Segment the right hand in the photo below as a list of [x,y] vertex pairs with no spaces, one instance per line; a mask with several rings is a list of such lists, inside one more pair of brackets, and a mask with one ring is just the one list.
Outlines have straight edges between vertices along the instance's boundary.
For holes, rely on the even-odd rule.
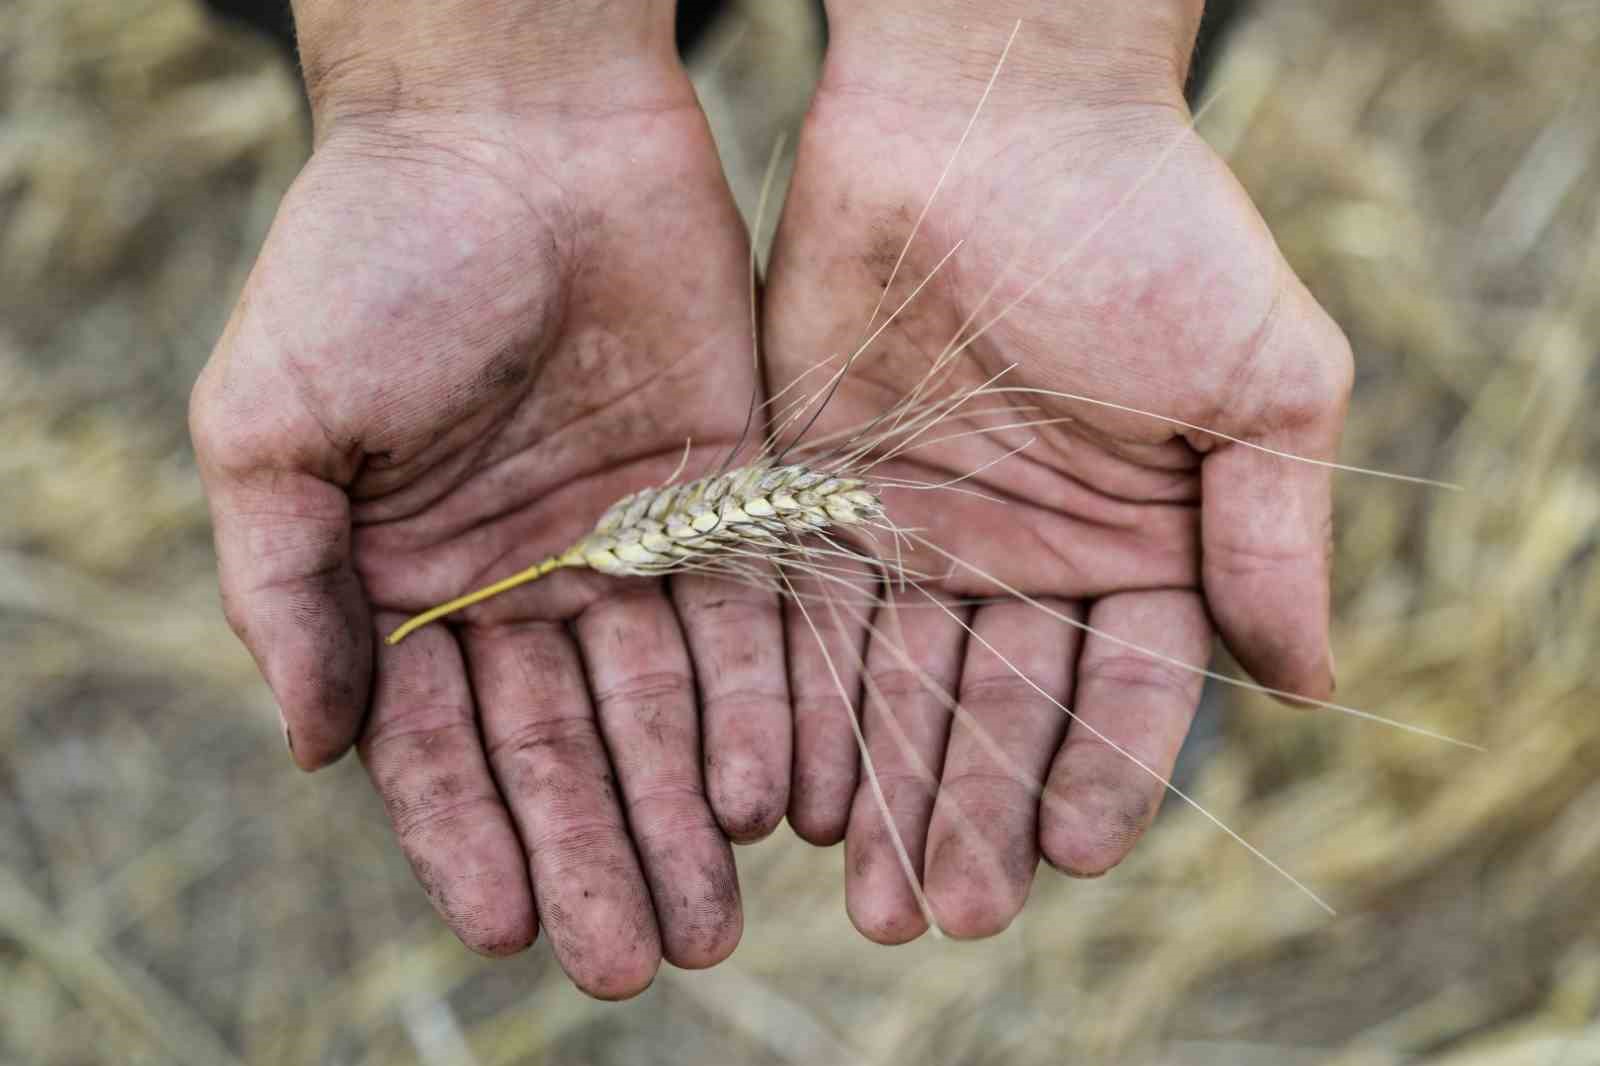
[[[1006,596],[973,609],[816,613],[848,691],[865,686],[860,726],[879,781],[858,778],[854,734],[809,619],[797,609],[790,622],[796,758],[789,821],[813,843],[846,842],[846,901],[853,922],[872,940],[896,944],[922,934],[927,923],[898,856],[922,879],[930,914],[951,936],[992,936],[1020,913],[1041,857],[1075,876],[1099,876],[1124,859],[1154,817],[1196,708],[1214,629],[1257,682],[1319,701],[1334,687],[1328,636],[1331,483],[1327,467],[1288,463],[1245,442],[1327,461],[1335,455],[1353,370],[1347,341],[1295,276],[1228,167],[1192,133],[1181,90],[1200,7],[1192,0],[1008,0],[991,4],[993,52],[928,42],[971,39],[971,5],[962,0],[832,0],[828,60],[804,130],[765,296],[769,388],[778,395],[828,354],[855,351],[917,219],[922,220],[879,321],[963,238],[971,241],[858,360],[817,423],[823,431],[864,423],[922,383],[953,336],[989,325],[947,373],[944,395],[993,380],[1035,393],[996,394],[977,404],[1002,431],[981,435],[956,419],[882,471],[929,484],[962,478],[977,494],[885,493],[891,516],[938,546],[900,555],[951,600]],[[1028,19],[949,184],[929,203],[968,115],[951,101],[977,95],[1014,15]],[[1068,398],[1084,395],[1209,426],[1235,440]],[[1055,616],[1015,599],[1018,592],[1045,602]],[[1087,637],[1062,619],[1095,627]]]
[[[286,198],[227,329],[193,393],[191,425],[213,515],[225,612],[276,694],[295,761],[312,770],[356,744],[414,869],[438,911],[466,944],[491,955],[523,949],[543,923],[566,973],[586,992],[611,999],[643,990],[663,957],[679,966],[710,966],[731,952],[742,930],[737,880],[727,838],[754,839],[774,828],[786,806],[790,741],[779,614],[770,595],[693,578],[662,585],[565,571],[386,647],[380,639],[407,615],[523,567],[577,539],[618,496],[667,477],[691,438],[700,465],[739,435],[752,385],[745,238],[702,115],[672,48],[670,20],[652,8],[635,28],[596,15],[594,61],[566,9],[567,51],[536,41],[549,73],[525,110],[513,90],[442,101],[456,68],[390,88],[316,45],[330,19],[309,0],[298,11],[319,129],[316,152]],[[467,37],[441,29],[441,51]],[[704,778],[697,690],[705,721]]]

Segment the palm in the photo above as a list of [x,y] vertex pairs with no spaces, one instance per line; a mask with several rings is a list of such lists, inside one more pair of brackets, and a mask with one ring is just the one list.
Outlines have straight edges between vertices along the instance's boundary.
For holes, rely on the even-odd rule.
[[[409,614],[565,548],[619,495],[668,476],[692,438],[700,464],[738,437],[751,384],[745,242],[701,117],[688,106],[566,124],[350,137],[323,145],[284,205],[234,322],[196,396],[197,439],[229,438],[256,395],[297,398],[266,432],[279,452],[322,449],[299,512],[325,511],[330,542],[348,528],[352,580],[344,614],[381,634]],[[776,606],[764,597],[685,579],[673,587],[562,573],[387,648],[363,632],[352,649],[339,619],[312,618],[296,632],[245,632],[286,710],[296,757],[313,766],[345,747],[366,703],[358,660],[375,646],[374,683],[359,747],[420,878],[449,923],[475,948],[514,951],[534,935],[534,907],[574,980],[597,995],[627,994],[646,984],[662,954],[681,965],[708,965],[731,950],[739,935],[738,891],[723,831],[744,839],[769,831],[783,810],[788,734]],[[244,508],[214,487],[224,582],[235,601],[255,590],[333,584],[340,567],[281,576],[229,529]],[[709,804],[703,787],[696,690],[705,703],[705,759],[716,764]],[[750,655],[737,635],[753,635],[761,651]]]
[[[953,383],[1039,390],[1098,398],[1301,452],[1327,453],[1336,434],[1338,398],[1323,395],[1339,371],[1314,350],[1297,363],[1279,360],[1287,343],[1313,348],[1337,336],[1296,283],[1232,177],[1169,109],[1129,109],[1112,124],[1056,109],[1045,122],[980,121],[885,295],[894,263],[960,132],[961,118],[856,90],[814,103],[779,239],[768,322],[772,388],[782,388],[820,357],[855,350],[881,293],[887,314],[962,240],[967,243],[861,358],[823,418],[835,426],[862,422],[917,384],[965,321],[981,328],[1014,305],[966,349]],[[907,455],[898,474],[934,482],[969,473],[1031,439],[1025,452],[978,475],[985,496],[890,491],[890,514],[965,562],[936,584],[950,597],[994,594],[980,572],[1118,637],[1190,663],[1204,663],[1216,618],[1233,649],[1264,682],[1323,696],[1325,487],[1317,477],[1155,419],[1036,392],[1009,391],[983,402],[985,425],[1050,422],[932,444]],[[1154,813],[1162,788],[1101,736],[1165,774],[1175,758],[1198,695],[1197,678],[1106,639],[1081,635],[1035,608],[1017,602],[957,612],[978,634],[972,639],[942,611],[882,611],[874,632],[898,626],[913,663],[874,637],[866,654],[869,693],[864,724],[893,816],[942,926],[959,935],[995,931],[1022,905],[1039,851],[1070,872],[1098,874],[1119,860]],[[813,840],[835,839],[848,828],[851,914],[867,934],[888,941],[916,935],[922,924],[873,804],[841,759],[851,740],[830,691],[808,681],[807,651],[792,666],[798,749],[792,818]],[[913,666],[958,697],[999,749],[965,726],[951,727],[945,704],[905,676]],[[1009,672],[987,641],[1087,723],[1067,736],[1067,717]],[[924,552],[923,570],[945,570],[945,558]]]
[[[384,212],[405,219],[394,271],[383,269],[356,282],[374,286],[353,299],[365,308],[355,345],[374,344],[371,405],[388,409],[383,433],[364,442],[366,460],[350,487],[356,524],[355,555],[368,592],[378,607],[411,613],[571,543],[617,496],[669,474],[692,439],[698,463],[733,441],[742,426],[752,375],[742,233],[727,203],[713,157],[685,148],[681,131],[663,132],[657,145],[629,130],[589,135],[612,146],[603,159],[564,158],[560,184],[524,171],[515,184],[493,175],[449,174]],[[634,592],[634,583],[554,579],[487,603],[465,616],[478,625],[572,619],[594,602]],[[632,159],[618,158],[617,143],[630,145]],[[326,211],[332,197],[320,190],[317,206]],[[539,155],[523,138],[518,155]],[[660,181],[640,183],[636,166]],[[471,206],[457,213],[441,197]],[[462,257],[459,271],[437,267]],[[380,336],[365,324],[386,321]]]

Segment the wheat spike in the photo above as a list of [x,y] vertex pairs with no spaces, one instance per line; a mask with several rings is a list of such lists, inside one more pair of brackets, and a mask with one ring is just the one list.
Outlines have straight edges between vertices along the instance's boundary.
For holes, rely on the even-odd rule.
[[406,621],[386,638],[391,646],[432,621],[563,568],[586,568],[614,576],[653,577],[694,570],[743,574],[744,560],[753,554],[777,559],[802,548],[797,538],[886,522],[877,492],[867,480],[835,476],[801,464],[776,464],[768,460],[675,485],[649,488],[624,497],[607,509],[590,533],[558,555],[552,555],[524,571],[433,608]]

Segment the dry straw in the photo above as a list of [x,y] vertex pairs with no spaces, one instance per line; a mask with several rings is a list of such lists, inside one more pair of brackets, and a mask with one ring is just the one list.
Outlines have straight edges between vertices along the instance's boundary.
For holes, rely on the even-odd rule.
[[[201,19],[190,0],[20,0],[0,6],[4,228],[0,495],[9,500],[0,573],[5,675],[0,687],[0,1058],[25,1062],[554,1062],[1116,1062],[1139,1066],[1517,1066],[1590,1062],[1600,1035],[1600,944],[1594,932],[1594,886],[1600,882],[1600,691],[1592,663],[1600,616],[1600,446],[1593,337],[1600,335],[1600,169],[1591,107],[1600,60],[1600,9],[1567,1],[1403,3],[1282,0],[1256,6],[1216,68],[1224,95],[1205,125],[1263,209],[1291,261],[1353,338],[1360,370],[1346,450],[1392,468],[1449,470],[1474,491],[1440,496],[1354,478],[1340,481],[1335,634],[1345,698],[1487,740],[1495,757],[1475,760],[1389,731],[1341,728],[1252,699],[1231,701],[1223,740],[1201,732],[1190,790],[1210,809],[1342,905],[1332,923],[1244,865],[1242,851],[1197,817],[1163,818],[1128,864],[1098,883],[1041,878],[1015,928],[991,942],[880,949],[862,943],[841,918],[838,856],[779,835],[739,856],[748,931],[735,959],[709,974],[664,970],[654,990],[623,1012],[577,997],[548,958],[475,959],[436,924],[357,772],[306,782],[283,767],[273,713],[214,605],[203,505],[178,448],[183,384],[204,357],[304,142],[290,69]],[[725,73],[699,75],[709,110],[764,98],[769,57],[788,59],[809,4],[763,0],[738,7],[719,37],[749,26]]]

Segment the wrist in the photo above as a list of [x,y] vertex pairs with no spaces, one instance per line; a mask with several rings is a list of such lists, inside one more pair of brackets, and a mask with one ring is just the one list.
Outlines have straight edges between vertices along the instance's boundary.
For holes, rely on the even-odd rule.
[[673,39],[672,4],[650,0],[568,0],[384,0],[293,0],[303,73],[319,132],[346,118],[432,113],[518,115],[554,108],[597,112],[660,107],[682,88]]
[[[881,77],[886,86],[909,70],[931,80],[933,76],[988,80],[1001,45],[1015,20],[1023,24],[1006,66],[1006,80],[1044,94],[1054,107],[1064,104],[1182,104],[1183,90],[1205,0],[827,0],[830,29],[830,60],[839,57],[850,70],[849,80],[857,83]],[[993,50],[980,46],[993,37]]]

